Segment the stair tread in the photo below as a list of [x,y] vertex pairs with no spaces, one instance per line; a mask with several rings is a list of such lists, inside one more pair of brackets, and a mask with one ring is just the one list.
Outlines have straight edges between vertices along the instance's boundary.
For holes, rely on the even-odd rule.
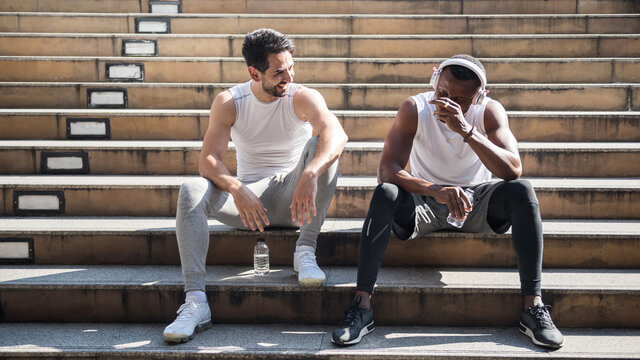
[[[15,266],[7,265],[0,268],[0,288],[64,287],[103,288],[123,287],[141,289],[156,287],[180,287],[184,285],[180,265],[45,265]],[[518,270],[510,268],[389,267],[380,268],[376,288],[391,291],[406,291],[412,289],[429,289],[433,291],[476,290],[480,291],[520,289]],[[592,291],[596,293],[610,292],[621,293],[640,293],[640,269],[558,269],[544,268],[542,275],[543,288],[547,290],[570,291]],[[253,275],[253,266],[207,266],[207,274],[206,283],[208,287],[227,288],[280,289],[288,291],[308,291],[308,288],[301,288],[293,275],[291,266],[273,266],[266,277],[257,277]],[[345,267],[323,266],[326,277],[325,287],[329,289],[334,288],[355,287],[357,267]]]
[[[18,218],[6,217],[0,219],[0,235],[10,233],[38,234],[107,233],[158,233],[175,232],[175,217],[88,217],[32,218],[24,217]],[[595,237],[608,236],[640,236],[640,220],[593,220],[585,219],[565,220],[543,219],[542,223],[544,235],[586,235]],[[329,233],[360,234],[364,218],[328,218],[323,225],[322,232]],[[215,220],[209,219],[209,231],[233,233],[239,236],[255,236],[254,232],[239,230]],[[297,229],[271,229],[266,232],[266,236],[286,233],[297,232]],[[450,232],[435,232],[429,237],[446,237],[458,233]],[[465,236],[487,236],[482,234],[465,234]]]
[[[53,175],[24,175],[20,176],[6,175],[0,175],[0,186],[10,187],[23,186],[43,186],[47,187],[64,186],[76,187],[91,186],[121,186],[128,187],[145,186],[172,187],[179,186],[187,179],[197,178],[199,176],[177,175],[173,176],[169,175],[146,176],[142,175],[108,175],[104,176],[94,175],[61,176]],[[635,190],[640,189],[640,178],[559,178],[538,177],[534,178],[526,178],[537,188],[575,188],[588,189],[592,188],[599,189],[626,189]],[[377,185],[376,176],[343,176],[338,179],[338,187],[373,187]]]
[[520,334],[516,327],[447,327],[379,326],[357,346],[339,349],[330,343],[330,335],[336,325],[264,325],[216,324],[214,318],[214,327],[200,334],[188,343],[169,347],[161,336],[165,324],[117,323],[113,324],[97,323],[78,324],[66,323],[1,323],[0,355],[20,355],[32,357],[38,355],[59,356],[60,352],[73,356],[89,356],[95,354],[106,356],[128,355],[132,358],[174,358],[188,354],[189,358],[226,359],[245,359],[252,356],[298,359],[302,358],[335,359],[339,358],[362,359],[373,357],[388,359],[430,359],[460,357],[474,357],[480,354],[500,359],[512,359],[528,357],[576,359],[617,358],[640,359],[640,346],[636,329],[561,329],[566,341],[561,351],[551,352],[537,347],[526,337]]

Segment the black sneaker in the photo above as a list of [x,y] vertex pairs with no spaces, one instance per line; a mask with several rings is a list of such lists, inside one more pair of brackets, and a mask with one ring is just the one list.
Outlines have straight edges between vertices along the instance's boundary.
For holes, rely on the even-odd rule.
[[519,328],[521,332],[530,337],[534,344],[557,349],[563,346],[563,337],[559,330],[555,326],[550,316],[549,309],[552,307],[548,305],[537,305],[521,311]]
[[373,312],[372,309],[367,310],[359,306],[360,304],[360,300],[353,302],[345,311],[345,318],[338,328],[333,331],[331,340],[334,344],[343,346],[356,344],[359,343],[362,337],[374,330]]

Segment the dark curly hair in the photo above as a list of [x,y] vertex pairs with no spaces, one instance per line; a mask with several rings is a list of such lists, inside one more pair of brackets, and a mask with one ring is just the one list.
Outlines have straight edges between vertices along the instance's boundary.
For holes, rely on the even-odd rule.
[[245,59],[247,66],[252,66],[263,73],[269,68],[268,58],[268,54],[278,54],[284,51],[288,51],[293,54],[295,50],[295,46],[293,42],[288,36],[274,30],[265,28],[261,28],[247,34],[245,37],[242,48],[242,54]]

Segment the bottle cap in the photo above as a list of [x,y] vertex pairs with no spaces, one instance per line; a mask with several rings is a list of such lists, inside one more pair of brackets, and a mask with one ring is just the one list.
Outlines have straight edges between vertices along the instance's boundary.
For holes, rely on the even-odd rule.
[[263,242],[266,240],[263,238],[258,238],[257,241],[259,242]]

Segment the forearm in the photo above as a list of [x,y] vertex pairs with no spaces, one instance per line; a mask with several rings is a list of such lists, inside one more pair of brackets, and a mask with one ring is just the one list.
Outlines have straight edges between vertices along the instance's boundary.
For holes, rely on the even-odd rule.
[[520,157],[508,150],[500,147],[493,143],[485,136],[475,131],[468,143],[489,171],[496,176],[504,180],[514,180],[519,178],[522,172]]
[[381,182],[391,183],[396,185],[411,193],[429,196],[433,196],[433,193],[441,187],[426,180],[412,176],[408,171],[396,164],[390,164],[388,165],[381,165],[378,172],[378,181]]
[[218,156],[211,154],[201,156],[199,163],[199,170],[200,176],[206,178],[222,190],[233,194],[236,191],[244,184],[235,177],[234,177],[226,166]]

